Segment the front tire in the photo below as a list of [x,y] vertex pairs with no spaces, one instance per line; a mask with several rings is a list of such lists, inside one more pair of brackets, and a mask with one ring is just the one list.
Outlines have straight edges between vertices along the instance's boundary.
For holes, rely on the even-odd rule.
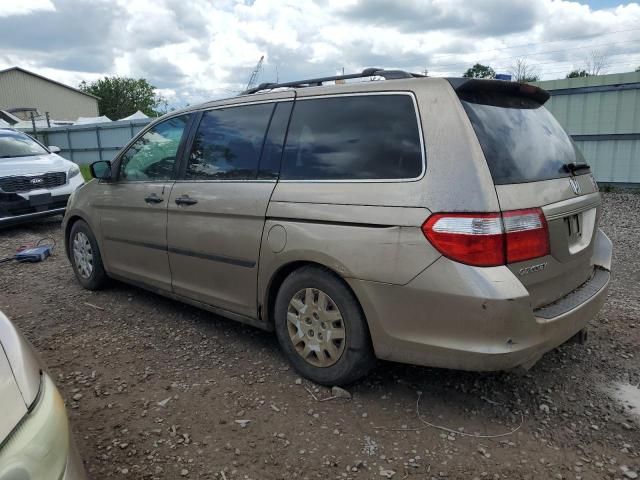
[[343,385],[348,384],[364,376],[375,364],[375,358],[366,321],[356,298],[340,278],[324,268],[312,266],[307,266],[295,271],[285,279],[278,292],[275,303],[274,314],[275,330],[281,347],[293,367],[304,376],[317,383],[325,385]]
[[78,220],[73,225],[70,232],[68,241],[70,258],[74,273],[78,281],[84,289],[93,290],[97,290],[103,288],[106,284],[108,279],[104,269],[98,244],[88,224],[82,220]]

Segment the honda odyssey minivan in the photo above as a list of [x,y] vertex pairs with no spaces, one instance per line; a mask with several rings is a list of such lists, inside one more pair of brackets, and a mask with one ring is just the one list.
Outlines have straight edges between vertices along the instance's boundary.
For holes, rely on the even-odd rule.
[[496,80],[429,78],[396,70],[368,69],[359,74],[260,86],[239,96],[173,112],[151,123],[111,161],[92,164],[93,180],[71,195],[63,224],[67,253],[82,287],[98,290],[112,277],[266,330],[274,330],[286,357],[300,373],[320,384],[346,384],[364,375],[378,359],[482,372],[532,366],[543,354],[582,332],[604,303],[610,277],[612,243],[598,227],[601,198],[588,166],[572,141],[544,105],[549,93],[532,85]]

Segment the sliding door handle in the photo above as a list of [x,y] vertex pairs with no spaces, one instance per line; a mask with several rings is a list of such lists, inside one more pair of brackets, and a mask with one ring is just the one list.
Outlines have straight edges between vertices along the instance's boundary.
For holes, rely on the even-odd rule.
[[188,206],[193,205],[198,203],[198,201],[197,200],[192,198],[187,195],[182,195],[182,196],[175,198],[175,203],[178,205],[183,205]]

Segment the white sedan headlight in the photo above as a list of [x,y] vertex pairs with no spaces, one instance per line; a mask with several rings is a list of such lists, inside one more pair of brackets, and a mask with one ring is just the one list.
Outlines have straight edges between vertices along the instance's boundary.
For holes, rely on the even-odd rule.
[[59,479],[64,471],[70,446],[70,434],[63,400],[49,377],[43,374],[40,394],[32,410],[9,436],[0,451],[0,479],[8,478],[12,479],[16,478],[28,480],[51,479]]
[[70,179],[80,174],[80,170],[78,166],[76,165],[74,165],[69,169],[68,174],[68,179]]

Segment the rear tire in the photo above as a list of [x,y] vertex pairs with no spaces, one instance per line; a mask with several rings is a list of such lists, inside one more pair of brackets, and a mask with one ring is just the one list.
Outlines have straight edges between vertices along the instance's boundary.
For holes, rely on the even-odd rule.
[[98,244],[88,224],[82,220],[78,220],[73,224],[68,238],[69,254],[74,273],[78,281],[83,288],[90,290],[97,290],[102,288],[106,285],[108,278],[104,269]]
[[274,321],[277,337],[281,347],[290,362],[299,373],[317,383],[325,385],[343,385],[348,384],[364,376],[376,364],[367,324],[358,302],[353,294],[340,278],[324,268],[313,266],[307,266],[293,272],[283,281],[276,298],[274,312]]

